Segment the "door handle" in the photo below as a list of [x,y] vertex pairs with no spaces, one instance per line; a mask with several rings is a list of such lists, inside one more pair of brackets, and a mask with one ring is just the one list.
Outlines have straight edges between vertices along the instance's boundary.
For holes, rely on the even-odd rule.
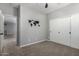
[[3,33],[0,33],[0,35],[3,35]]
[[71,32],[68,33],[71,34]]
[[60,32],[57,33],[60,34]]

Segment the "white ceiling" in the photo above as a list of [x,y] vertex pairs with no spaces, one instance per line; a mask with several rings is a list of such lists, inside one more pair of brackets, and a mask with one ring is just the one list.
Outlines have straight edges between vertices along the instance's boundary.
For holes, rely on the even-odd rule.
[[[40,12],[45,13],[46,13],[46,14],[54,11],[58,9],[66,6],[70,4],[71,3],[48,3],[48,8],[45,8],[45,3],[25,3],[27,7],[28,6],[30,8],[31,8]],[[19,4],[15,3],[17,4],[10,4],[15,7],[16,6],[20,4],[18,3]]]

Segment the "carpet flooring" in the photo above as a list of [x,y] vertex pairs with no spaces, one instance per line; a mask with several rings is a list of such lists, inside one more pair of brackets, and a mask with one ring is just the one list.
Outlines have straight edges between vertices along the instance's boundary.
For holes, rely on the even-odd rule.
[[[79,56],[79,50],[78,49],[76,49],[66,46],[60,44],[54,43],[54,42],[50,42],[50,41],[44,41],[44,42],[37,43],[32,45],[21,48],[16,46],[16,44],[13,44],[12,43],[11,44],[7,46],[7,48],[5,49],[4,53],[8,53],[8,54],[3,54],[8,56]],[[12,44],[12,45],[11,45]]]

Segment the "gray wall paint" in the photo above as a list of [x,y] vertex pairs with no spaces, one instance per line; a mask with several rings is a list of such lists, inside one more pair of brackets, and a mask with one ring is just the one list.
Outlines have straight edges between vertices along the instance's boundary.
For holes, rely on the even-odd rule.
[[[48,33],[47,35],[48,28],[47,25],[48,20],[47,22],[47,16],[44,14],[42,14],[31,9],[30,9],[23,4],[20,6],[20,44],[23,45],[24,45],[36,42],[44,40],[47,40],[48,35],[47,37]],[[36,26],[31,27],[29,23],[28,24],[28,19],[32,19],[36,20],[36,18],[39,22],[40,20],[40,27]]]
[[16,34],[16,23],[5,22],[7,23],[7,26],[4,26],[4,30],[7,31],[7,34]]

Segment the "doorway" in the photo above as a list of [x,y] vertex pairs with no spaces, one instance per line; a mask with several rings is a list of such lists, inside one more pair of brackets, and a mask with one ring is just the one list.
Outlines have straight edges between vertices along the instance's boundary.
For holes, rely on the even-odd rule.
[[8,55],[8,51],[10,50],[7,50],[11,47],[16,46],[17,40],[17,18],[15,16],[9,15],[5,15],[4,18],[4,38],[2,43],[3,45],[2,49],[2,53],[5,53],[3,55],[7,53]]
[[16,10],[15,14],[17,15],[13,16],[15,15],[3,15],[4,17],[4,24],[3,22],[4,28],[3,27],[4,30],[4,39],[2,41],[2,46],[3,44],[2,51],[2,55],[9,55],[9,52],[13,52],[13,49],[17,49],[20,44],[19,43],[19,7],[17,8],[15,8],[15,12]]

